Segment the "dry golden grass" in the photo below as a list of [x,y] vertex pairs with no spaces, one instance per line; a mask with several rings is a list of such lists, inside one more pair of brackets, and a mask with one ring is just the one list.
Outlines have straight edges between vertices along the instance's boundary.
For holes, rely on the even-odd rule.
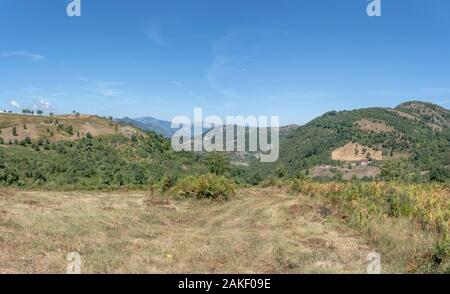
[[[79,139],[78,132],[82,138],[89,132],[92,136],[112,135],[119,134],[130,138],[133,133],[138,134],[143,134],[142,131],[131,126],[120,125],[107,119],[101,118],[96,116],[82,115],[78,117],[71,115],[56,116],[52,118],[44,116],[36,116],[13,114],[0,114],[0,136],[7,142],[17,140],[21,141],[28,137],[32,140],[37,140],[41,138],[46,138],[50,141],[73,141]],[[74,135],[72,136],[62,131],[58,131],[56,121],[62,124],[72,126]],[[16,127],[17,136],[14,136],[12,132],[13,127]],[[53,123],[48,123],[50,119]]]
[[363,160],[369,158],[376,160],[383,160],[382,151],[377,151],[367,146],[364,146],[360,144],[350,142],[345,145],[333,151],[332,152],[332,159],[334,160],[347,162],[358,161]]
[[358,229],[368,244],[383,256],[383,267],[385,272],[450,272],[450,244],[448,239],[450,226],[450,191],[448,185],[435,183],[419,184],[392,182],[350,182],[342,183],[332,182],[322,183],[305,180],[292,180],[291,185],[291,191],[295,193],[302,193],[329,200],[331,206],[339,211],[351,227]]
[[233,200],[222,202],[180,200],[150,195],[144,192],[131,192],[91,193],[0,190],[0,273],[65,273],[67,265],[66,255],[74,250],[82,255],[82,272],[87,273],[364,273],[366,269],[366,256],[371,250],[365,245],[360,236],[340,222],[331,209],[318,198],[286,193],[277,188],[240,190]]

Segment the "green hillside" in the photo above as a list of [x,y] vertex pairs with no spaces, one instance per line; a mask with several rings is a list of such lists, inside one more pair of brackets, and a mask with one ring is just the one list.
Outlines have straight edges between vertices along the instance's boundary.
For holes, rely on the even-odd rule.
[[354,162],[364,159],[370,162],[370,166],[385,173],[383,179],[399,179],[400,175],[415,176],[414,180],[425,181],[432,180],[445,181],[449,180],[450,151],[450,112],[438,106],[420,102],[407,102],[393,109],[383,108],[371,108],[348,111],[331,111],[301,127],[291,126],[282,128],[280,142],[280,160],[272,164],[259,164],[252,154],[230,154],[175,152],[171,149],[169,140],[150,131],[144,132],[127,125],[102,118],[89,116],[73,117],[67,116],[54,118],[7,115],[1,116],[0,151],[0,186],[8,186],[77,189],[156,188],[163,190],[171,187],[181,178],[191,175],[213,173],[226,176],[241,184],[258,184],[270,177],[284,177],[308,174],[311,168],[325,164],[338,167],[349,166]]
[[[289,171],[294,172],[307,169],[315,165],[327,163],[331,164],[336,162],[332,160],[331,152],[351,142],[369,147],[382,154],[383,160],[392,160],[400,158],[405,158],[417,168],[423,171],[437,166],[442,167],[450,164],[450,111],[433,104],[418,102],[407,102],[393,109],[385,108],[371,108],[348,111],[331,111],[303,126],[292,131],[286,138],[281,141],[280,161],[285,164]],[[371,159],[370,155],[366,158]]]

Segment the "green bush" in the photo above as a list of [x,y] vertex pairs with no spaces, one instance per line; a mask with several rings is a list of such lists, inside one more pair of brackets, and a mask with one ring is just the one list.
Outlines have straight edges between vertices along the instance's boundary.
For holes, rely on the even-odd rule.
[[172,191],[176,196],[193,198],[202,199],[222,199],[226,200],[235,194],[236,184],[232,181],[222,176],[218,176],[213,174],[205,174],[207,175],[195,176],[189,176],[182,179],[178,181]]
[[269,176],[269,177],[263,180],[260,184],[260,185],[262,188],[275,187],[282,187],[285,185],[285,181],[283,179],[271,176]]
[[159,191],[163,193],[167,192],[169,190],[175,186],[177,182],[177,176],[173,175],[165,175],[155,184],[155,188]]

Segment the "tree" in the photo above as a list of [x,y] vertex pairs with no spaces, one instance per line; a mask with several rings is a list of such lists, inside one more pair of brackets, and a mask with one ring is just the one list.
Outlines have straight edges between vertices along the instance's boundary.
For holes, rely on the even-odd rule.
[[14,126],[12,129],[12,135],[14,136],[18,136],[17,132],[17,128]]
[[450,170],[447,168],[439,166],[435,166],[431,168],[430,173],[430,179],[431,181],[444,182],[448,181],[450,178]]
[[275,175],[279,178],[283,178],[287,176],[288,172],[286,166],[284,164],[280,164],[276,167],[275,171]]
[[222,175],[229,170],[230,166],[228,159],[225,154],[216,152],[213,152],[208,155],[206,164],[207,164],[210,173],[212,173],[218,175]]
[[93,138],[92,134],[88,132],[87,134],[86,132],[86,138],[88,139],[92,139]]
[[40,115],[44,114],[43,113],[43,111],[41,110],[37,110],[37,114]]
[[389,180],[387,181],[398,180],[407,180],[408,176],[411,171],[411,167],[409,163],[406,159],[401,159],[397,160],[386,161],[382,164],[381,169],[381,176],[383,180]]
[[72,125],[68,125],[64,127],[64,131],[70,135],[73,135],[73,127]]

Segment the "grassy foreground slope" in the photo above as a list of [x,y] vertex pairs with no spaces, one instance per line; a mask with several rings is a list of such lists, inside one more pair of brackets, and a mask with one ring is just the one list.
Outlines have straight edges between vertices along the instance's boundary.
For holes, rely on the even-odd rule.
[[[382,273],[446,272],[450,270],[449,241],[441,238],[448,233],[448,213],[444,206],[449,204],[448,186],[423,186],[423,194],[429,193],[433,196],[430,200],[411,198],[414,206],[399,202],[403,188],[391,193],[392,202],[383,199],[382,190],[392,185],[367,185],[358,190],[348,185],[324,184],[309,182],[294,182],[291,187],[252,188],[240,190],[228,201],[196,200],[192,198],[177,198],[145,192],[53,192],[9,190],[0,190],[0,273],[64,273],[68,264],[66,257],[69,252],[78,252],[82,259],[82,272],[87,273],[366,273],[367,255],[371,252],[379,252],[382,257]],[[418,186],[410,189],[421,196]],[[374,194],[374,199],[364,199]]]
[[82,255],[82,271],[86,273],[320,273],[365,273],[367,253],[371,251],[364,243],[358,234],[339,223],[329,214],[323,204],[308,197],[287,194],[277,190],[263,190],[252,189],[240,191],[233,201],[221,202],[179,200],[157,197],[144,192],[119,193],[35,192],[4,190],[0,191],[0,273],[65,273],[67,265],[66,255],[73,250]]

